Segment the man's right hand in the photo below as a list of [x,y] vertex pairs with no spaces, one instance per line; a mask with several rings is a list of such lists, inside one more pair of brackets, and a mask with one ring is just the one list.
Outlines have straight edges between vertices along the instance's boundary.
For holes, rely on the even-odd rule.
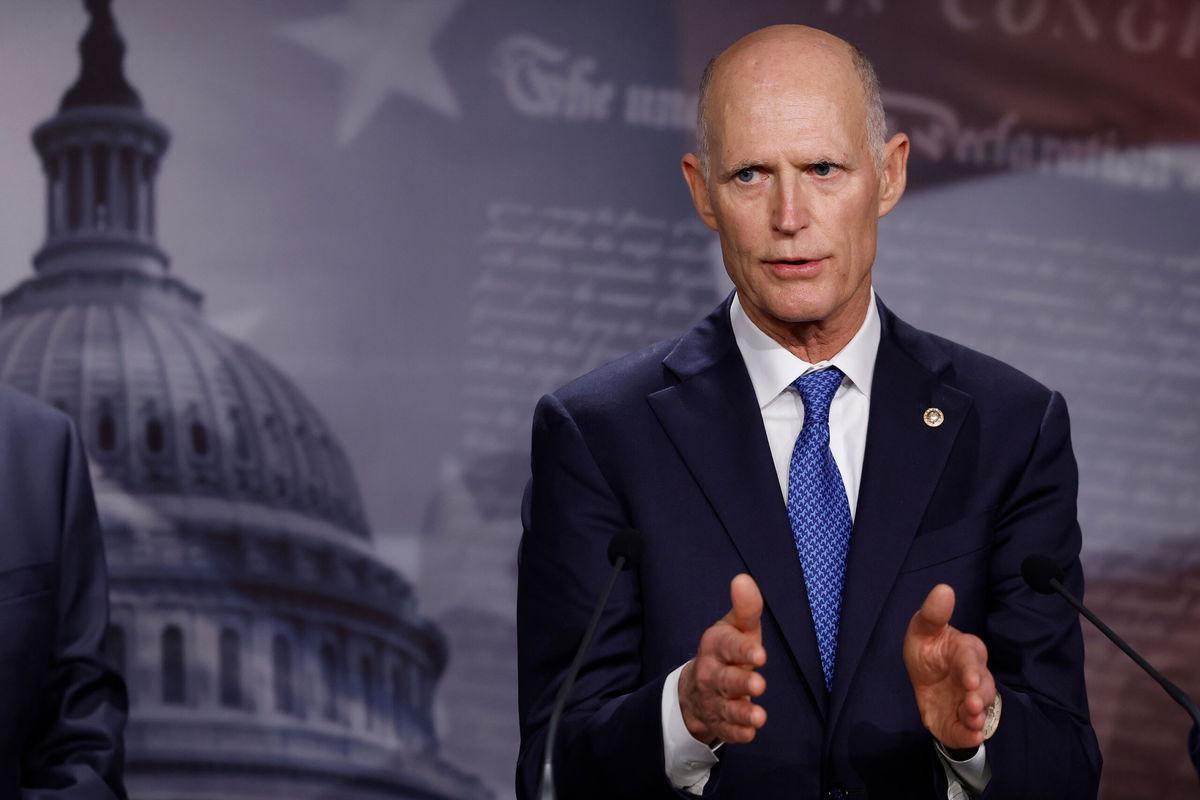
[[766,710],[751,701],[766,690],[765,678],[754,670],[765,663],[766,652],[762,645],[760,620],[763,606],[762,596],[755,582],[749,575],[739,574],[730,582],[731,610],[703,633],[696,656],[682,670],[679,681],[679,702],[685,724],[690,734],[700,742],[750,742],[766,721]]

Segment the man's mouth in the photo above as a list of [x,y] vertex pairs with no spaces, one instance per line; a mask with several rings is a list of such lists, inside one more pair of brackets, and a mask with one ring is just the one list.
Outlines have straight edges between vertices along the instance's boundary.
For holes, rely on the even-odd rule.
[[778,258],[776,259],[770,259],[765,262],[777,268],[788,269],[799,269],[814,266],[825,259],[806,259],[802,258],[788,259]]

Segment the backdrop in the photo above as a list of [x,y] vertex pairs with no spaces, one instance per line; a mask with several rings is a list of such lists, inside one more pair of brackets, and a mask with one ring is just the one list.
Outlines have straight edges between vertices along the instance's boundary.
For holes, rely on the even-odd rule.
[[[1073,414],[1089,602],[1183,688],[1200,694],[1200,135],[1200,3],[1193,0],[596,0],[116,0],[114,11],[127,44],[126,73],[153,115],[174,134],[158,183],[159,241],[172,257],[171,272],[203,292],[208,321],[273,361],[307,395],[341,441],[357,476],[376,550],[414,584],[419,612],[439,624],[449,642],[449,663],[434,696],[441,756],[508,798],[515,751],[515,558],[532,407],[539,395],[632,348],[676,333],[704,315],[728,290],[711,233],[694,218],[677,162],[691,145],[696,83],[706,60],[744,32],[779,21],[806,22],[852,39],[872,57],[882,78],[890,126],[912,136],[909,193],[882,225],[875,284],[889,306],[913,323],[1004,359],[1064,393]],[[75,47],[88,21],[78,1],[6,0],[0,23],[0,288],[31,276],[30,257],[45,237],[45,181],[29,138],[79,72]],[[1185,754],[1186,717],[1105,642],[1087,632],[1089,695],[1106,762],[1103,797],[1193,798],[1197,784]]]

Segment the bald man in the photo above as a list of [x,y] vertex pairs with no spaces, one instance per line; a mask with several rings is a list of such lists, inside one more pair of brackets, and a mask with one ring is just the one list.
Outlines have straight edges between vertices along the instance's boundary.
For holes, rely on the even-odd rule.
[[1101,761],[1087,710],[1078,622],[1069,606],[1026,589],[1018,570],[1025,555],[1044,552],[1064,568],[1067,586],[1082,591],[1076,506],[1077,475],[1063,398],[1003,363],[908,326],[888,311],[871,290],[877,225],[904,194],[909,141],[902,133],[887,139],[875,73],[861,52],[834,36],[802,26],[775,26],[748,35],[712,61],[702,80],[696,152],[681,163],[697,213],[719,235],[723,260],[737,291],[694,329],[592,372],[542,399],[535,411],[531,482],[525,498],[518,598],[521,741],[517,782],[520,797],[534,796],[550,707],[608,572],[604,552],[613,533],[627,526],[642,531],[646,549],[639,568],[621,578],[564,715],[554,765],[560,797],[913,798],[921,797],[1095,798]]

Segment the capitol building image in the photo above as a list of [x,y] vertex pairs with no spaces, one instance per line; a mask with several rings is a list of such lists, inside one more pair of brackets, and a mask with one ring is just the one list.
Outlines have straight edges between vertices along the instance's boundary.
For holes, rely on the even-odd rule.
[[489,797],[475,777],[441,759],[432,720],[433,697],[448,656],[440,629],[419,615],[411,585],[374,550],[351,464],[320,414],[290,380],[254,350],[216,331],[205,319],[201,294],[174,274],[156,239],[155,180],[169,141],[168,130],[144,111],[140,97],[123,74],[124,48],[108,0],[84,0],[90,21],[80,45],[82,70],[53,115],[32,134],[46,177],[46,240],[34,258],[34,274],[0,297],[0,380],[61,409],[74,418],[87,448],[106,545],[112,601],[107,653],[128,682],[127,784],[133,800],[468,798]]

